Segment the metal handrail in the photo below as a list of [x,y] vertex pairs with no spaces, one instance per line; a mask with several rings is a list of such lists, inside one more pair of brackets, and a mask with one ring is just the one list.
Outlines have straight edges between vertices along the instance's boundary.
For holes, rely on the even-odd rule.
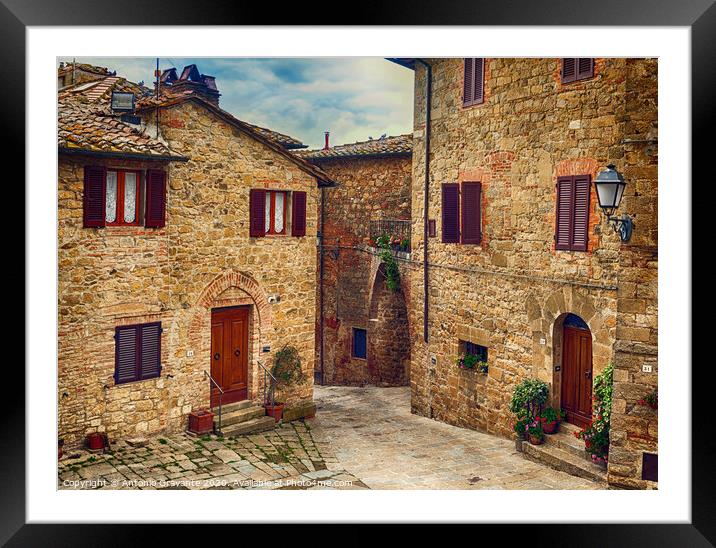
[[211,375],[211,374],[204,370],[204,375],[209,378],[210,382],[218,389],[219,393],[219,420],[217,432],[218,434],[222,434],[222,398],[224,391],[215,380]]
[[[266,396],[268,377],[270,376],[277,384],[278,381],[268,368],[259,360],[257,360],[258,365],[262,368],[264,373],[263,394],[263,400],[265,405],[269,403]],[[269,391],[271,398],[270,405],[274,407],[275,400],[273,391]]]

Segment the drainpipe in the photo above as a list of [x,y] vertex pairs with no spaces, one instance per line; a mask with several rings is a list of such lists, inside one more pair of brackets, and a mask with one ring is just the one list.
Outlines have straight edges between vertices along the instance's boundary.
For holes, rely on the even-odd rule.
[[423,334],[424,342],[428,343],[428,292],[429,288],[428,275],[428,231],[429,219],[428,214],[429,192],[430,156],[431,112],[432,66],[422,59],[417,58],[414,60],[424,66],[426,70],[426,76],[425,93],[426,97],[425,108],[425,156],[424,179],[424,201],[423,230],[424,234],[423,257],[423,276],[424,294],[423,313],[424,317],[423,326]]
[[[323,248],[324,236],[324,216],[325,188],[322,187],[320,197],[321,201],[320,210],[320,229],[318,237],[319,261],[319,278],[320,296],[319,319],[319,327],[320,347],[319,351],[320,371],[320,385],[324,386],[324,252]],[[327,132],[326,139],[327,141]]]

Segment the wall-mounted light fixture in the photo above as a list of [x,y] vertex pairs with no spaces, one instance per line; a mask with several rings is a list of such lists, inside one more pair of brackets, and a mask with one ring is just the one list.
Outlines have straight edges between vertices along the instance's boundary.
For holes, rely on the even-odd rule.
[[600,207],[607,218],[607,222],[613,226],[614,231],[618,233],[622,241],[629,241],[633,230],[633,220],[628,216],[614,217],[614,213],[619,206],[623,196],[626,185],[624,178],[616,169],[614,164],[610,164],[598,174],[594,182]]

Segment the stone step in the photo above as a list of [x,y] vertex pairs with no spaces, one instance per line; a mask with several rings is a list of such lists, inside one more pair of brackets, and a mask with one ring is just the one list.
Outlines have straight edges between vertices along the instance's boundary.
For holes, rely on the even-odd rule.
[[[222,414],[222,428],[234,424],[243,422],[260,417],[265,416],[265,408],[258,406],[251,406],[229,412],[223,411]],[[218,410],[213,419],[215,427],[218,427],[219,421]]]
[[[222,411],[224,415],[242,409],[256,405],[250,400],[243,400],[243,401],[222,405]],[[219,411],[219,407],[217,405],[210,410],[217,415]]]
[[222,428],[222,434],[227,437],[243,435],[270,430],[274,428],[276,423],[275,418],[268,416],[262,416],[228,426]]
[[522,441],[522,451],[526,458],[546,465],[554,469],[568,473],[574,476],[580,477],[602,483],[606,483],[606,471],[597,465],[593,463],[553,445],[548,444],[536,445],[529,444],[529,441]]
[[575,437],[574,432],[580,429],[564,423],[560,427],[559,433],[553,434],[545,434],[545,444],[554,446],[577,457],[582,458],[591,463],[591,459],[585,448],[584,441]]

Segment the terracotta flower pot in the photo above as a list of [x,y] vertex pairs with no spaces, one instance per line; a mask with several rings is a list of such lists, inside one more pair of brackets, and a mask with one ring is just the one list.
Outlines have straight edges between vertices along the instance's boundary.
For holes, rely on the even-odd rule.
[[559,421],[555,420],[554,421],[548,422],[544,422],[542,426],[545,434],[554,434],[558,432],[559,428]]
[[529,440],[530,444],[535,445],[539,445],[543,443],[543,437],[538,437],[531,434],[529,434]]
[[214,413],[206,410],[201,410],[197,411],[192,411],[189,415],[189,424],[188,428],[190,432],[197,434],[207,434],[213,431],[213,421]]
[[277,423],[280,419],[281,420],[284,408],[284,404],[280,403],[276,403],[275,405],[265,405],[266,412],[267,416],[270,416],[274,418]]
[[103,435],[98,432],[87,434],[86,438],[87,446],[90,450],[97,450],[105,448],[105,439]]

